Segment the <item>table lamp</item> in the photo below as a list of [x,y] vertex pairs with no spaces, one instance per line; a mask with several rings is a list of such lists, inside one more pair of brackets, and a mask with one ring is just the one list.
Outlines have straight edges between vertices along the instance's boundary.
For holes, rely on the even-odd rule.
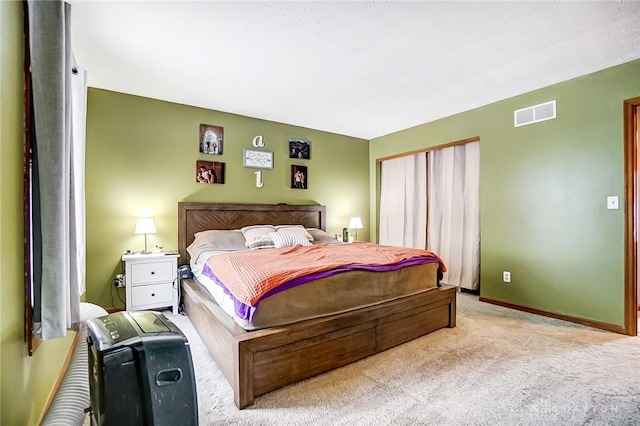
[[157,233],[155,223],[153,218],[147,218],[138,218],[136,224],[134,234],[144,234],[145,240],[145,247],[141,254],[146,254],[151,253],[147,249],[147,234],[153,234]]
[[349,226],[347,227],[355,229],[355,232],[354,241],[357,241],[357,230],[363,228],[361,217],[351,217],[349,222]]

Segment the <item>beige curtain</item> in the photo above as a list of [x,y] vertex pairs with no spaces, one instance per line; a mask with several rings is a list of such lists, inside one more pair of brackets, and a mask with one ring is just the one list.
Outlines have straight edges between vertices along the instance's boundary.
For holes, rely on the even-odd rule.
[[77,216],[79,204],[83,204],[83,200],[78,198],[75,183],[78,174],[72,134],[71,82],[72,76],[70,37],[70,5],[60,1],[27,1],[28,16],[30,61],[32,91],[33,125],[32,132],[33,161],[32,165],[33,181],[31,208],[32,283],[34,296],[34,328],[43,340],[65,336],[68,329],[79,320],[79,276],[84,267],[78,264],[79,244],[84,244],[84,238],[78,238]]

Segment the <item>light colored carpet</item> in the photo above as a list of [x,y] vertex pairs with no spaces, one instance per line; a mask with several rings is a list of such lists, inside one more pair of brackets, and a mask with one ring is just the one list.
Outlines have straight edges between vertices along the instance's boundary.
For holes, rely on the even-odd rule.
[[353,364],[257,398],[254,406],[240,411],[234,406],[232,391],[185,315],[167,315],[185,334],[190,341],[196,374],[200,425],[585,425],[640,425],[640,338],[623,336],[479,302],[477,296],[459,292],[457,328],[444,329]]

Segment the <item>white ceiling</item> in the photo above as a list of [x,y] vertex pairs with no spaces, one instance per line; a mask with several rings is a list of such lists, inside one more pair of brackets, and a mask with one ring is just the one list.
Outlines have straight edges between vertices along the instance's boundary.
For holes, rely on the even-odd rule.
[[280,2],[89,1],[72,0],[72,45],[77,64],[89,70],[89,86],[369,139],[441,118],[592,72],[640,58],[640,1],[576,2]]

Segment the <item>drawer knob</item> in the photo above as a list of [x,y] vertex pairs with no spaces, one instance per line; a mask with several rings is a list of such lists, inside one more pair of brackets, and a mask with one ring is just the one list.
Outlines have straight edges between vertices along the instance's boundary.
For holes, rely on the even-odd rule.
[[152,293],[151,295],[152,297],[155,296],[155,293]]
[[154,275],[156,273],[153,271],[151,271],[151,275]]

